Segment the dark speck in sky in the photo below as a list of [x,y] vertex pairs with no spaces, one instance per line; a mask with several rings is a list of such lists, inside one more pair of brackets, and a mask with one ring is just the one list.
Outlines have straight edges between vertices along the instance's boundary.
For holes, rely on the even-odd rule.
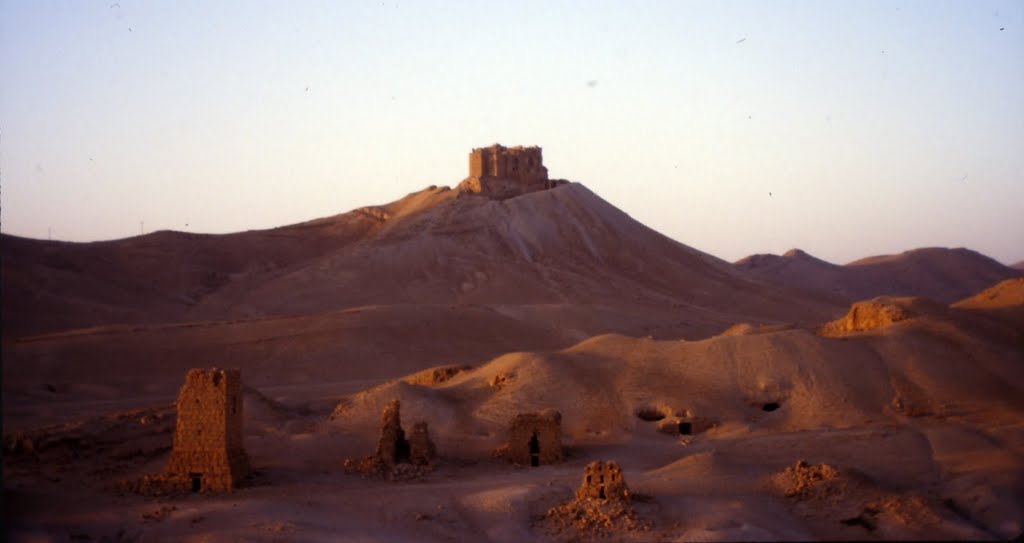
[[597,86],[598,82],[597,80],[590,80],[586,82],[587,86],[592,88]]
[[747,38],[745,37],[742,38],[736,41],[737,45],[738,44],[745,42]]
[[1002,31],[1006,28],[1004,27],[1000,27],[1000,29],[998,30]]

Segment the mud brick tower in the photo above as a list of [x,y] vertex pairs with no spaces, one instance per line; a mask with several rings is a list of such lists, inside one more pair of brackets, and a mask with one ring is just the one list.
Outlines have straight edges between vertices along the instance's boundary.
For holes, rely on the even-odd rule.
[[242,421],[243,417],[242,386],[239,369],[190,369],[177,399],[177,420],[172,453],[163,476],[175,485],[194,492],[216,492],[231,491],[249,471],[249,461],[243,447]]

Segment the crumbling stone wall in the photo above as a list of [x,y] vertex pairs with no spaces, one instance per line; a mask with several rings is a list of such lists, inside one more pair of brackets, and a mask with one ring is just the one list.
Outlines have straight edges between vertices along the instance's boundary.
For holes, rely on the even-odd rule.
[[614,461],[595,461],[585,466],[583,481],[576,494],[576,500],[582,500],[588,498],[602,500],[615,500],[628,501],[630,496],[628,488],[623,477],[621,467]]
[[400,404],[399,400],[393,400],[387,405],[382,413],[381,424],[381,434],[375,456],[378,463],[384,467],[391,468],[401,463],[410,463],[414,465],[429,465],[436,456],[436,449],[429,437],[428,423],[422,421],[415,423],[408,440],[401,425],[400,414]]
[[176,404],[177,418],[172,453],[162,477],[169,483],[193,491],[231,491],[249,471],[249,460],[243,446],[243,410],[241,377],[239,369],[191,369],[187,374]]
[[536,465],[557,463],[563,459],[563,451],[561,441],[561,414],[557,411],[549,409],[538,413],[522,413],[515,416],[510,423],[507,453],[508,460],[525,465]]
[[394,399],[382,412],[380,436],[375,456],[383,466],[391,467],[400,462],[408,459],[409,453],[409,446],[400,423],[400,403]]

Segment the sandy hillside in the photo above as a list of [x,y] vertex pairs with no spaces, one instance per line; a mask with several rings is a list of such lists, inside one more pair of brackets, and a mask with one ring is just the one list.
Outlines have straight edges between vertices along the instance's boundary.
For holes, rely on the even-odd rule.
[[760,279],[801,288],[819,294],[826,294],[845,301],[859,300],[883,295],[898,296],[919,296],[948,303],[964,298],[1001,280],[1021,276],[1021,271],[1004,265],[970,249],[923,248],[908,251],[895,255],[887,255],[865,258],[843,265],[836,265],[814,257],[798,249],[791,250],[782,255],[761,254],[749,256],[734,263],[736,267]]
[[240,367],[255,387],[316,383],[348,390],[353,379],[374,383],[438,364],[478,364],[504,352],[565,347],[597,334],[613,333],[664,338],[702,338],[719,332],[737,322],[813,323],[842,313],[841,305],[751,279],[719,259],[684,246],[640,224],[577,183],[566,183],[497,200],[459,188],[431,187],[388,204],[272,230],[213,236],[166,232],[122,240],[84,244],[50,242],[4,237],[4,408],[6,425],[17,427],[60,419],[68,402],[92,402],[96,406],[141,407],[154,396],[171,399],[182,372],[196,364]]
[[[245,445],[258,472],[248,485],[229,495],[149,498],[116,491],[115,481],[158,471],[166,461],[174,414],[167,401],[142,410],[94,416],[9,436],[5,488],[17,505],[13,535],[64,534],[75,536],[228,541],[238,537],[260,540],[444,540],[468,537],[498,541],[571,539],[588,531],[552,531],[544,512],[570,499],[587,461],[612,458],[622,464],[643,531],[615,532],[613,540],[883,539],[1007,539],[1024,530],[1024,341],[1023,329],[989,308],[964,309],[915,298],[880,298],[856,304],[846,315],[817,329],[737,327],[728,334],[695,341],[643,339],[614,334],[599,335],[563,349],[507,353],[473,368],[414,372],[406,377],[343,393],[318,389],[316,384],[249,390],[245,396]],[[396,482],[344,473],[340,461],[372,453],[382,406],[401,399],[403,422],[427,421],[441,456],[436,469],[418,480]],[[507,421],[516,413],[547,408],[559,409],[568,459],[554,466],[520,468],[491,456],[506,440]],[[679,420],[693,421],[694,436],[679,436]]]
[[269,230],[223,235],[204,235],[164,232],[115,241],[79,244],[3,237],[4,328],[16,336],[111,324],[232,320],[281,315],[308,314],[368,305],[413,304],[549,305],[556,304],[644,308],[644,312],[659,314],[658,322],[671,322],[671,315],[700,314],[702,323],[716,320],[722,328],[738,320],[770,319],[811,320],[830,315],[836,307],[807,295],[795,300],[788,289],[768,286],[734,270],[728,263],[680,244],[640,224],[578,183],[565,183],[550,190],[535,191],[500,200],[446,187],[430,187],[387,205],[360,209],[341,215]]

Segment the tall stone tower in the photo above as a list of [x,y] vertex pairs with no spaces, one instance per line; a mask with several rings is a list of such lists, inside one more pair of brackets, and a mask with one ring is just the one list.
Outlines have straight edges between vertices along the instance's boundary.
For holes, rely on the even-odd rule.
[[500,199],[531,192],[552,188],[556,183],[548,179],[548,172],[543,163],[541,148],[536,146],[526,147],[506,147],[499,144],[495,144],[489,147],[473,149],[469,155],[469,177],[459,185],[464,190]]
[[239,369],[190,369],[177,399],[177,420],[172,453],[164,474],[166,479],[178,486],[195,492],[206,491],[229,491],[249,472],[249,461],[243,447],[241,378]]

